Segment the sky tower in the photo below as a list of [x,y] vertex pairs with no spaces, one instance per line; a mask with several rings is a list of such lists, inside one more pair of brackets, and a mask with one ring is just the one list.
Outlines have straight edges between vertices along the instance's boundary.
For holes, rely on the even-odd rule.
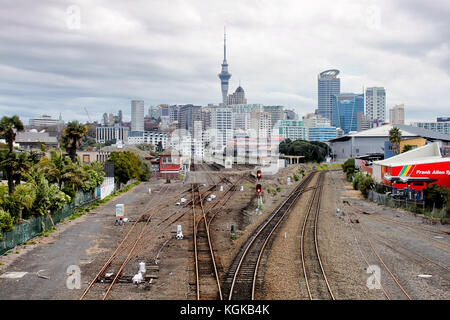
[[220,78],[221,82],[221,88],[223,100],[223,104],[227,104],[227,97],[228,93],[229,79],[231,78],[231,74],[228,71],[228,64],[226,58],[226,32],[224,27],[224,59],[222,64],[222,68],[221,73],[217,75]]

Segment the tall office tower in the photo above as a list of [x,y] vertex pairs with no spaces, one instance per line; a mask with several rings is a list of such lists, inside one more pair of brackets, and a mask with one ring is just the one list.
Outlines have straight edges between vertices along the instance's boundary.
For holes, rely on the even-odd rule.
[[389,110],[389,116],[390,114],[389,120],[391,124],[404,124],[405,117],[404,110],[404,104],[395,105],[395,106]]
[[131,131],[144,131],[144,101],[142,100],[132,100],[131,103]]
[[170,106],[169,107],[169,122],[172,123],[176,121],[179,121],[179,112],[180,106],[176,105],[172,105]]
[[120,125],[123,121],[123,117],[122,110],[119,110],[118,113],[118,122]]
[[195,106],[191,104],[187,104],[189,105],[184,105],[180,107],[179,112],[178,128],[187,130],[190,134],[193,138],[195,133],[194,125],[195,121],[202,121],[202,117],[201,108],[200,106]]
[[377,120],[382,122],[386,122],[386,93],[384,87],[373,87],[369,88],[366,88],[366,93],[365,97],[366,103],[365,102],[366,108],[366,114],[371,121]]
[[240,86],[239,86],[234,93],[228,96],[227,104],[229,105],[242,104],[247,104],[247,100],[245,96],[245,93],[242,87]]
[[229,80],[231,78],[231,74],[228,71],[228,64],[226,58],[226,34],[224,31],[224,59],[222,64],[222,68],[221,73],[217,75],[220,78],[221,82],[221,87],[223,102],[224,104],[228,104],[227,103]]
[[332,105],[332,126],[338,127],[344,130],[345,135],[351,131],[357,131],[357,116],[358,112],[364,113],[364,94],[342,93],[333,96]]
[[340,78],[336,77],[339,73],[339,70],[334,69],[330,69],[322,72],[318,76],[318,108],[317,113],[326,118],[330,120],[332,119],[332,107],[333,95],[340,94]]
[[283,106],[264,106],[264,110],[265,112],[269,112],[271,115],[271,123],[272,129],[276,123],[281,120],[284,120],[284,116],[285,116],[283,109]]

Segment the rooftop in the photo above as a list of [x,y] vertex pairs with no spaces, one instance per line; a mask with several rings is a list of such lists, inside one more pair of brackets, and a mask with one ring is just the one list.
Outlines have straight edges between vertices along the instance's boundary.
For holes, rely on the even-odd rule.
[[394,127],[398,127],[400,130],[403,138],[421,137],[433,140],[440,140],[450,142],[450,134],[443,134],[428,130],[417,127],[406,125],[395,125],[389,124],[378,127],[358,132],[345,135],[341,137],[330,140],[330,142],[345,141],[350,139],[354,137],[356,138],[373,137],[389,137],[389,131]]

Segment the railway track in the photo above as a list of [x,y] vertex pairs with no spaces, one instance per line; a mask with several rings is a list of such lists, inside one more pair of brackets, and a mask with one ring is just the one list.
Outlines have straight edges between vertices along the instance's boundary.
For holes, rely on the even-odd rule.
[[303,273],[308,294],[310,300],[317,299],[329,299],[336,300],[330,286],[323,266],[319,251],[318,232],[318,224],[324,179],[324,172],[321,172],[318,178],[307,210],[302,228],[301,236],[300,251]]
[[[192,205],[193,215],[194,235],[193,239],[194,245],[195,272],[196,286],[196,296],[197,300],[212,299],[218,299],[223,300],[223,295],[221,285],[221,278],[219,273],[217,259],[215,256],[210,225],[218,213],[227,203],[233,195],[236,190],[237,185],[245,176],[241,176],[238,180],[227,189],[224,194],[211,205],[207,206],[203,204],[202,196],[198,189],[198,185],[192,184],[193,201]],[[195,203],[199,205],[200,209],[196,211]]]
[[[100,270],[91,281],[80,297],[79,299],[81,300],[85,299],[96,283],[99,283],[101,278],[111,269],[114,269],[118,271],[113,272],[114,277],[110,283],[110,284],[101,298],[102,300],[106,299],[121,275],[125,267],[131,259],[133,254],[137,248],[149,224],[154,216],[165,206],[173,201],[172,199],[168,200],[164,195],[170,188],[166,188],[163,192],[162,196],[162,200],[155,204],[153,202],[149,202],[144,209],[143,213],[136,219],[126,234],[117,247],[104,264]],[[139,232],[138,227],[139,222],[145,222],[141,228]],[[182,191],[176,195],[180,196],[186,192]],[[120,261],[119,257],[122,257],[126,255],[124,259]]]
[[[388,300],[395,298],[412,300],[411,296],[397,278],[392,270],[388,266],[376,248],[368,231],[364,224],[361,220],[355,209],[350,213],[348,221],[357,244],[359,250],[363,258],[368,266],[376,263],[369,263],[368,255],[364,254],[364,251],[368,252],[372,252],[378,262],[380,262],[383,267],[388,274],[390,278],[393,282],[390,286],[390,290],[378,280],[377,281],[384,294]],[[366,248],[369,247],[369,250],[362,250],[362,243],[361,238],[358,242],[357,232],[355,231],[358,230],[360,235],[362,235],[362,240],[366,241]],[[394,292],[393,288],[398,288]]]
[[295,189],[291,193],[264,221],[252,234],[247,240],[241,248],[232,263],[228,271],[225,283],[228,290],[228,300],[234,300],[255,299],[256,286],[258,279],[258,271],[261,266],[261,261],[264,251],[274,232],[300,196],[315,174],[314,172],[305,177]]

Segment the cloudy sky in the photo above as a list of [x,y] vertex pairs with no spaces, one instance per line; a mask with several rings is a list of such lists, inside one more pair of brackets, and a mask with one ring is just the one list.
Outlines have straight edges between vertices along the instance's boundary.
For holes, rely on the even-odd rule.
[[218,1],[206,0],[134,1],[102,0],[42,1],[0,0],[0,115],[18,114],[28,124],[28,119],[45,113],[57,118],[61,112],[64,120],[87,120],[85,106],[93,120],[101,120],[102,113],[123,110],[125,120],[130,118],[130,99],[144,99],[145,105],[190,103],[201,105],[221,102],[219,74],[223,56],[223,29],[226,25],[229,69],[232,74],[230,88],[233,92],[241,80],[249,103],[280,104],[296,110],[300,116],[317,108],[317,73],[333,67],[340,70],[342,92],[362,92],[363,87],[382,86],[386,87],[388,108],[404,102],[407,121],[435,120],[436,116],[450,116],[450,4],[449,0],[323,1],[285,1],[239,0]]

